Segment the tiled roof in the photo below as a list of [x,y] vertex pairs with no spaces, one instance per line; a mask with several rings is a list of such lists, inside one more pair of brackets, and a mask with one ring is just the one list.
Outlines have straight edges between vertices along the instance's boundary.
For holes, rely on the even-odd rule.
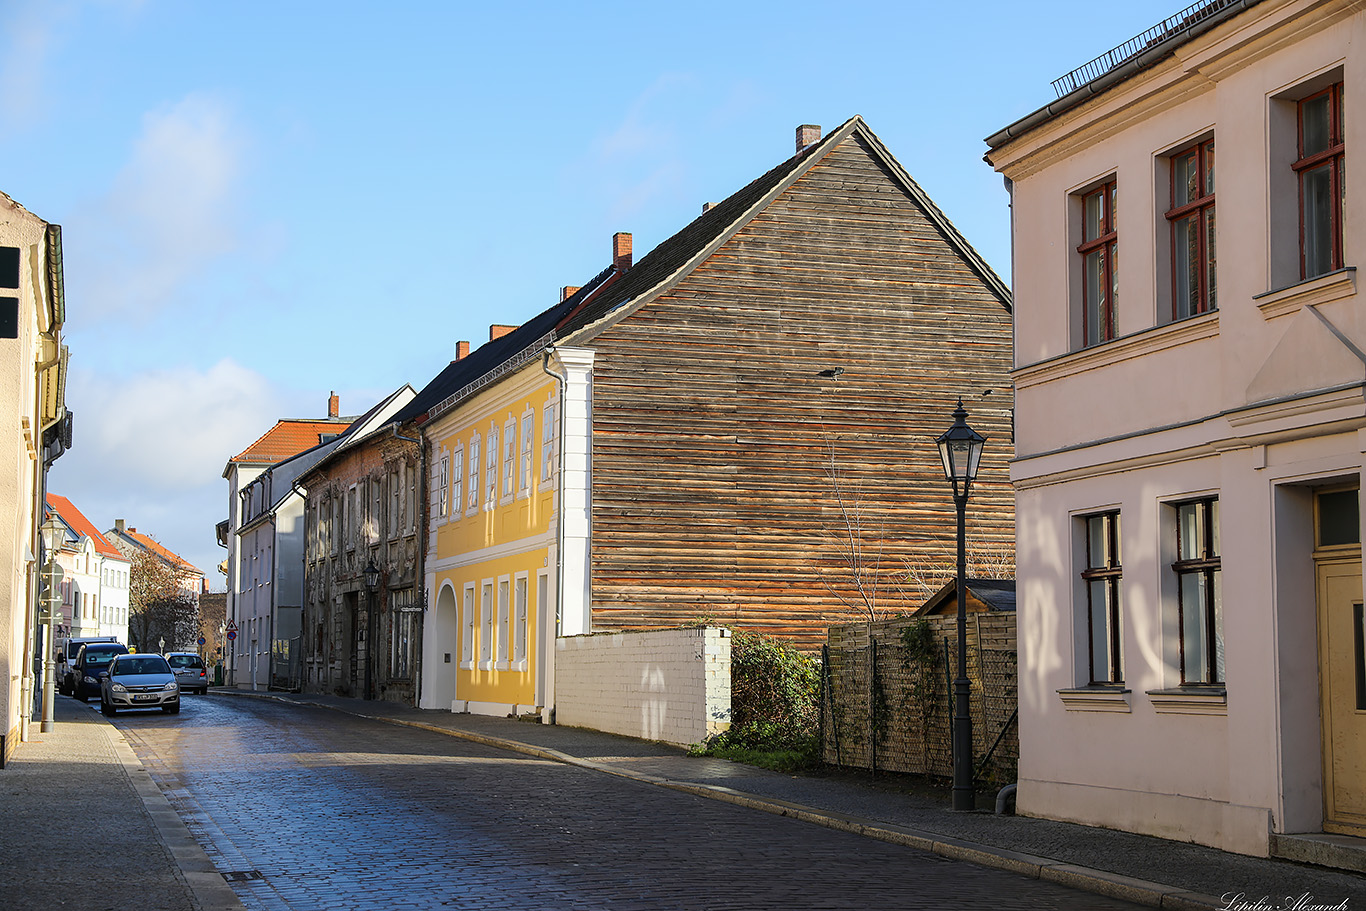
[[331,419],[283,419],[242,452],[230,461],[272,464],[291,457],[322,442],[324,436],[332,436],[344,432],[351,422],[350,418]]
[[483,345],[467,357],[450,363],[395,419],[403,423],[429,414],[462,391],[472,391],[537,353],[536,344],[542,340],[564,340],[665,284],[674,276],[687,273],[690,262],[700,261],[713,245],[719,245],[757,211],[757,207],[856,130],[868,141],[932,221],[940,228],[946,239],[1009,308],[1009,290],[911,177],[905,172],[857,114],[801,153],[792,156],[719,203],[711,207],[622,273],[610,266],[566,300],[541,313],[508,335]]
[[97,529],[67,498],[48,493],[46,497],[48,507],[58,515],[76,534],[90,538],[96,551],[105,557],[126,561],[126,557],[115,548]]
[[149,536],[138,532],[134,529],[129,528],[121,533],[140,548],[153,552],[183,572],[204,575],[198,568],[162,545]]

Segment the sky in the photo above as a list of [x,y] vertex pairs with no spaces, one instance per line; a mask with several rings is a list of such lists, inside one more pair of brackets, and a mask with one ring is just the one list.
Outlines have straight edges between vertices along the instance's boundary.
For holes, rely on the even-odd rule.
[[73,446],[51,469],[49,489],[68,498],[102,531],[121,518],[205,570],[213,590],[224,590],[213,526],[227,517],[226,463],[283,417],[323,417],[333,390],[344,414],[357,415],[406,382],[419,391],[453,358],[456,341],[486,342],[490,324],[519,324],[557,301],[560,286],[582,284],[610,263],[613,232],[632,232],[636,261],[700,213],[794,153],[794,128],[807,122],[831,130],[858,113],[990,265],[1010,280],[1009,212],[1002,180],[983,161],[985,137],[1054,100],[1051,81],[1179,11],[1177,2],[788,2],[481,2],[302,0],[0,0],[0,191],[63,231]]

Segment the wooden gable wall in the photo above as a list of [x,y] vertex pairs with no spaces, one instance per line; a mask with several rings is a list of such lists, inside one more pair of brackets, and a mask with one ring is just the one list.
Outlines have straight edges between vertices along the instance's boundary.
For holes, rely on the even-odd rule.
[[[1011,316],[855,132],[678,285],[590,341],[598,352],[594,368],[592,559],[594,629],[674,626],[703,618],[792,637],[804,648],[818,647],[827,626],[860,617],[848,552],[847,516],[860,518],[865,584],[879,574],[878,614],[914,610],[926,595],[906,580],[906,564],[952,570],[956,559],[955,511],[933,439],[949,427],[960,394],[973,427],[990,437],[981,474],[969,505],[968,536],[975,551],[994,549],[1013,567],[1013,497],[1006,472],[1011,448]],[[818,375],[840,366],[838,378]]]

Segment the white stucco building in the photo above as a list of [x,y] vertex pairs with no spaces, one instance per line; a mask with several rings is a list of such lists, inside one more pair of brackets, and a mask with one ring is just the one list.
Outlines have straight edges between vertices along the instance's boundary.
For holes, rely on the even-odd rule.
[[0,193],[0,413],[8,416],[0,425],[0,769],[11,758],[21,739],[26,739],[35,704],[34,657],[41,654],[37,620],[42,550],[39,535],[48,466],[69,446],[71,422],[65,408],[65,377],[68,355],[61,336],[65,315],[60,226],[49,224]]
[[65,531],[65,539],[57,554],[57,561],[65,573],[61,584],[62,628],[58,633],[59,644],[69,638],[114,636],[121,642],[128,642],[129,584],[131,561],[112,545],[90,520],[67,498],[49,493],[46,499],[49,511],[56,515]]
[[1197,4],[1061,81],[1060,99],[989,138],[988,160],[1011,183],[1016,347],[1016,461],[1020,682],[1019,812],[1189,840],[1255,855],[1296,852],[1294,833],[1366,836],[1366,677],[1358,500],[1366,449],[1366,324],[1355,267],[1366,258],[1365,212],[1343,189],[1345,172],[1366,172],[1366,8],[1344,0],[1212,0]]

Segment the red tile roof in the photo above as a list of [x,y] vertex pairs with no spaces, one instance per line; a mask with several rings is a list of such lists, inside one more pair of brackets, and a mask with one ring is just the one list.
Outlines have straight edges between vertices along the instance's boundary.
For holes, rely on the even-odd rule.
[[96,551],[105,557],[121,560],[127,562],[127,558],[115,548],[79,510],[66,498],[48,492],[46,498],[49,509],[55,512],[76,533],[90,538]]
[[276,425],[230,461],[235,462],[275,463],[293,456],[321,443],[324,437],[336,435],[345,431],[351,422],[348,418],[336,419],[281,419]]
[[149,536],[138,532],[133,528],[128,528],[122,533],[137,545],[158,555],[182,571],[203,576],[202,571]]

